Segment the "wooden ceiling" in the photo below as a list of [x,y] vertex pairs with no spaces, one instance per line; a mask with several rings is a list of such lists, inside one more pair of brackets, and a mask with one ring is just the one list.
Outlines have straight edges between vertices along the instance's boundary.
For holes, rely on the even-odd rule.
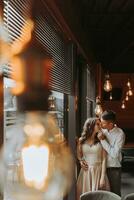
[[101,62],[101,63],[105,70],[109,70],[109,72],[119,73],[134,73],[134,0],[79,0],[80,5],[82,14],[81,17],[82,23],[82,27],[83,31],[87,32],[88,36],[88,44],[96,58],[97,62]]

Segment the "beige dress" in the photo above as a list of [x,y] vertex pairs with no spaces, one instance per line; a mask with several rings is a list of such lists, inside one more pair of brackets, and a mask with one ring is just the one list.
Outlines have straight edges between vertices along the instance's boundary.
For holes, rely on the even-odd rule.
[[[99,143],[90,146],[88,143],[84,143],[82,146],[82,148],[83,156],[88,165],[88,170],[86,170],[86,171],[81,168],[77,183],[77,188],[78,194],[77,194],[78,196],[83,193],[86,192],[91,191],[95,191],[99,189],[99,185],[101,176],[102,166],[102,149],[103,151],[101,144]],[[106,178],[106,188],[103,189],[108,190],[109,190],[109,185],[107,177]]]

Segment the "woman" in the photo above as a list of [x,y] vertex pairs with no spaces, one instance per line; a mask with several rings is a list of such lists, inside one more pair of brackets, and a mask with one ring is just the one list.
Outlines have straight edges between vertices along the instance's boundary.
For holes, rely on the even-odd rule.
[[109,186],[107,177],[106,176],[106,153],[104,149],[102,147],[97,137],[97,133],[99,132],[100,128],[100,120],[96,118],[91,118],[87,119],[84,125],[82,135],[80,138],[78,142],[77,151],[78,160],[80,161],[81,167],[81,168],[77,183],[78,199],[81,194],[90,191],[95,191],[101,189],[109,190]]

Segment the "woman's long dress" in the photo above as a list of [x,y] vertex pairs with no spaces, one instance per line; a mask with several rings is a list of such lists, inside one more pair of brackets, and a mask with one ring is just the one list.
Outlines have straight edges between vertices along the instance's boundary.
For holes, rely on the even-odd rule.
[[[80,173],[78,177],[77,186],[77,190],[79,195],[86,192],[91,191],[95,191],[99,189],[99,185],[101,176],[102,166],[102,147],[100,143],[95,144],[90,146],[88,143],[84,143],[82,146],[82,148],[83,156],[88,165],[88,170],[86,170],[86,171],[81,168]],[[106,179],[106,190],[109,190],[109,186],[107,176]]]

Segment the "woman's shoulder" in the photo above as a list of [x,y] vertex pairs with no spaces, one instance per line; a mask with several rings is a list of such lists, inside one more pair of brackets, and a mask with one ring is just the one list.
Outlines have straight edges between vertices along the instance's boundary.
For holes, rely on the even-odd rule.
[[83,138],[81,137],[79,137],[78,141],[79,145],[81,143]]
[[82,141],[81,137],[79,138],[77,138],[76,145],[77,146],[82,146]]

